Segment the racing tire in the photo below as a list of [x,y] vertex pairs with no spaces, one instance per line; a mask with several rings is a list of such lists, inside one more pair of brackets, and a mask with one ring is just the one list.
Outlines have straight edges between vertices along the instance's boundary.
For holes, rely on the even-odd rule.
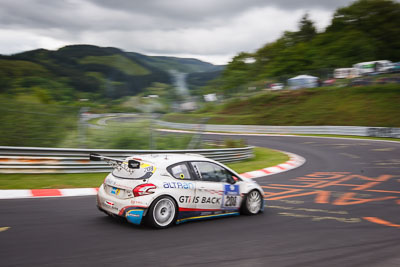
[[147,215],[147,221],[149,225],[155,228],[160,228],[158,229],[166,228],[175,223],[178,213],[177,205],[175,201],[171,197],[167,196],[161,196],[154,200],[149,209]]
[[261,211],[262,206],[263,202],[263,198],[261,194],[258,190],[253,190],[246,194],[245,196],[242,203],[241,209],[241,213],[247,215],[255,215]]

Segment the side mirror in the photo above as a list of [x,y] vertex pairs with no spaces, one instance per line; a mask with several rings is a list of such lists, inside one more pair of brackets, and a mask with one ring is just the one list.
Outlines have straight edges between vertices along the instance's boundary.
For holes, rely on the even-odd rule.
[[139,169],[140,167],[140,162],[135,160],[128,160],[128,167],[132,169]]
[[101,161],[101,155],[99,154],[94,153],[90,153],[89,158],[91,161]]
[[238,181],[237,177],[233,176],[232,175],[232,179],[229,179],[228,183],[230,184],[234,184]]

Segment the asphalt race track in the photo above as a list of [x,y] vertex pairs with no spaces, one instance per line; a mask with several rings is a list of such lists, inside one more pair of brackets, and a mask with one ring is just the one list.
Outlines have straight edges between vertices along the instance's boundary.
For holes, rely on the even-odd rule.
[[[241,216],[181,224],[164,230],[154,230],[146,227],[117,222],[97,210],[95,206],[95,197],[79,197],[0,200],[0,266],[7,266],[400,266],[400,143],[302,137],[282,137],[278,136],[256,137],[245,137],[251,145],[263,146],[295,153],[304,157],[307,161],[303,166],[291,171],[257,179],[264,188],[267,207],[263,214],[255,216]],[[223,138],[220,136],[207,136],[207,138]]]

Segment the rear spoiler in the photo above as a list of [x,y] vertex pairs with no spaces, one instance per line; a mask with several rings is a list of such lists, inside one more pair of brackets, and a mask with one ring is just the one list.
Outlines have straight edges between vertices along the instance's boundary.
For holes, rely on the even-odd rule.
[[140,167],[140,162],[132,159],[127,161],[125,160],[117,159],[100,155],[101,154],[94,153],[90,153],[89,158],[92,161],[104,161],[112,167],[116,169],[124,169],[127,171],[131,172],[135,169],[139,169]]

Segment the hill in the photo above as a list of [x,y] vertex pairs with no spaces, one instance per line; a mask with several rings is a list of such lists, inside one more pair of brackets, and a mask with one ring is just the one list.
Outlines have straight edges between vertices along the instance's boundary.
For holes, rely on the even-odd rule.
[[201,61],[201,60],[190,58],[182,58],[162,56],[145,56],[141,54],[132,52],[128,54],[139,59],[143,59],[146,63],[152,66],[166,71],[173,70],[186,73],[205,72],[210,72],[222,70],[223,66],[218,65],[214,65],[210,63]]
[[126,96],[136,95],[154,83],[173,84],[169,70],[175,70],[187,73],[204,72],[220,70],[221,67],[195,59],[149,56],[131,52],[125,52],[117,48],[107,47],[99,47],[91,45],[70,45],[55,51],[40,49],[25,52],[9,56],[0,56],[0,93],[13,94],[20,93],[35,94],[40,96],[44,102],[48,100],[63,101],[74,101],[80,98],[88,98],[92,100],[108,98],[114,99]]

